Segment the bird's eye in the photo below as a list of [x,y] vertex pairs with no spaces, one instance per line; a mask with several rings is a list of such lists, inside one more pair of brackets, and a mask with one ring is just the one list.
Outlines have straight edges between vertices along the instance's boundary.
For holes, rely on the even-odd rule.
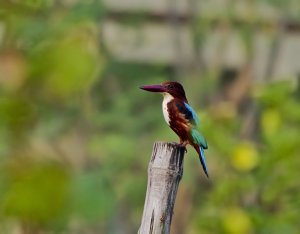
[[172,85],[168,85],[168,89],[173,89],[175,87]]

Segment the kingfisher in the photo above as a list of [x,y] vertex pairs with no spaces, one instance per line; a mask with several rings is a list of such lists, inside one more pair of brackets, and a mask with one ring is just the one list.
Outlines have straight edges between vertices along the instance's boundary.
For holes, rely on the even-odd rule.
[[206,140],[197,128],[200,124],[200,120],[196,113],[189,104],[187,99],[185,93],[183,86],[178,82],[168,81],[158,85],[149,85],[141,86],[140,88],[147,91],[154,92],[162,93],[163,97],[162,108],[164,118],[166,122],[173,131],[178,135],[180,140],[179,144],[183,147],[185,147],[189,144],[194,147],[199,157],[203,170],[208,178],[209,175],[206,164],[204,152],[208,147]]

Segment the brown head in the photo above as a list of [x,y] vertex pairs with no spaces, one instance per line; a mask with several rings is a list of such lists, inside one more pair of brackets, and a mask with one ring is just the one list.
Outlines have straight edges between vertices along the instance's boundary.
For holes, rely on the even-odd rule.
[[166,82],[161,83],[163,84],[155,85],[151,85],[141,86],[140,88],[147,91],[153,92],[168,93],[174,97],[182,100],[187,101],[185,94],[185,92],[183,86],[178,82],[168,81]]

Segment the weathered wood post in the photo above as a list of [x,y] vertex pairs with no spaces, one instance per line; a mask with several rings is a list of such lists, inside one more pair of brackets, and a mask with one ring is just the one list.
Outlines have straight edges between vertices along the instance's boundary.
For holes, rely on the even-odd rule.
[[178,186],[183,174],[183,164],[185,149],[176,143],[159,142],[155,142],[150,162],[148,168],[148,182],[143,214],[141,225],[138,234],[169,234],[170,232],[171,223]]

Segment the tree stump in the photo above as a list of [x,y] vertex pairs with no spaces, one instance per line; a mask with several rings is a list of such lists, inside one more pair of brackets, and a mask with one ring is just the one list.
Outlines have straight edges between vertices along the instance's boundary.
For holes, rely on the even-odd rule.
[[153,149],[152,156],[148,168],[148,178],[147,189],[142,220],[138,234],[169,234],[171,225],[174,205],[179,183],[183,174],[183,165],[185,148],[176,143],[159,142],[155,142]]

